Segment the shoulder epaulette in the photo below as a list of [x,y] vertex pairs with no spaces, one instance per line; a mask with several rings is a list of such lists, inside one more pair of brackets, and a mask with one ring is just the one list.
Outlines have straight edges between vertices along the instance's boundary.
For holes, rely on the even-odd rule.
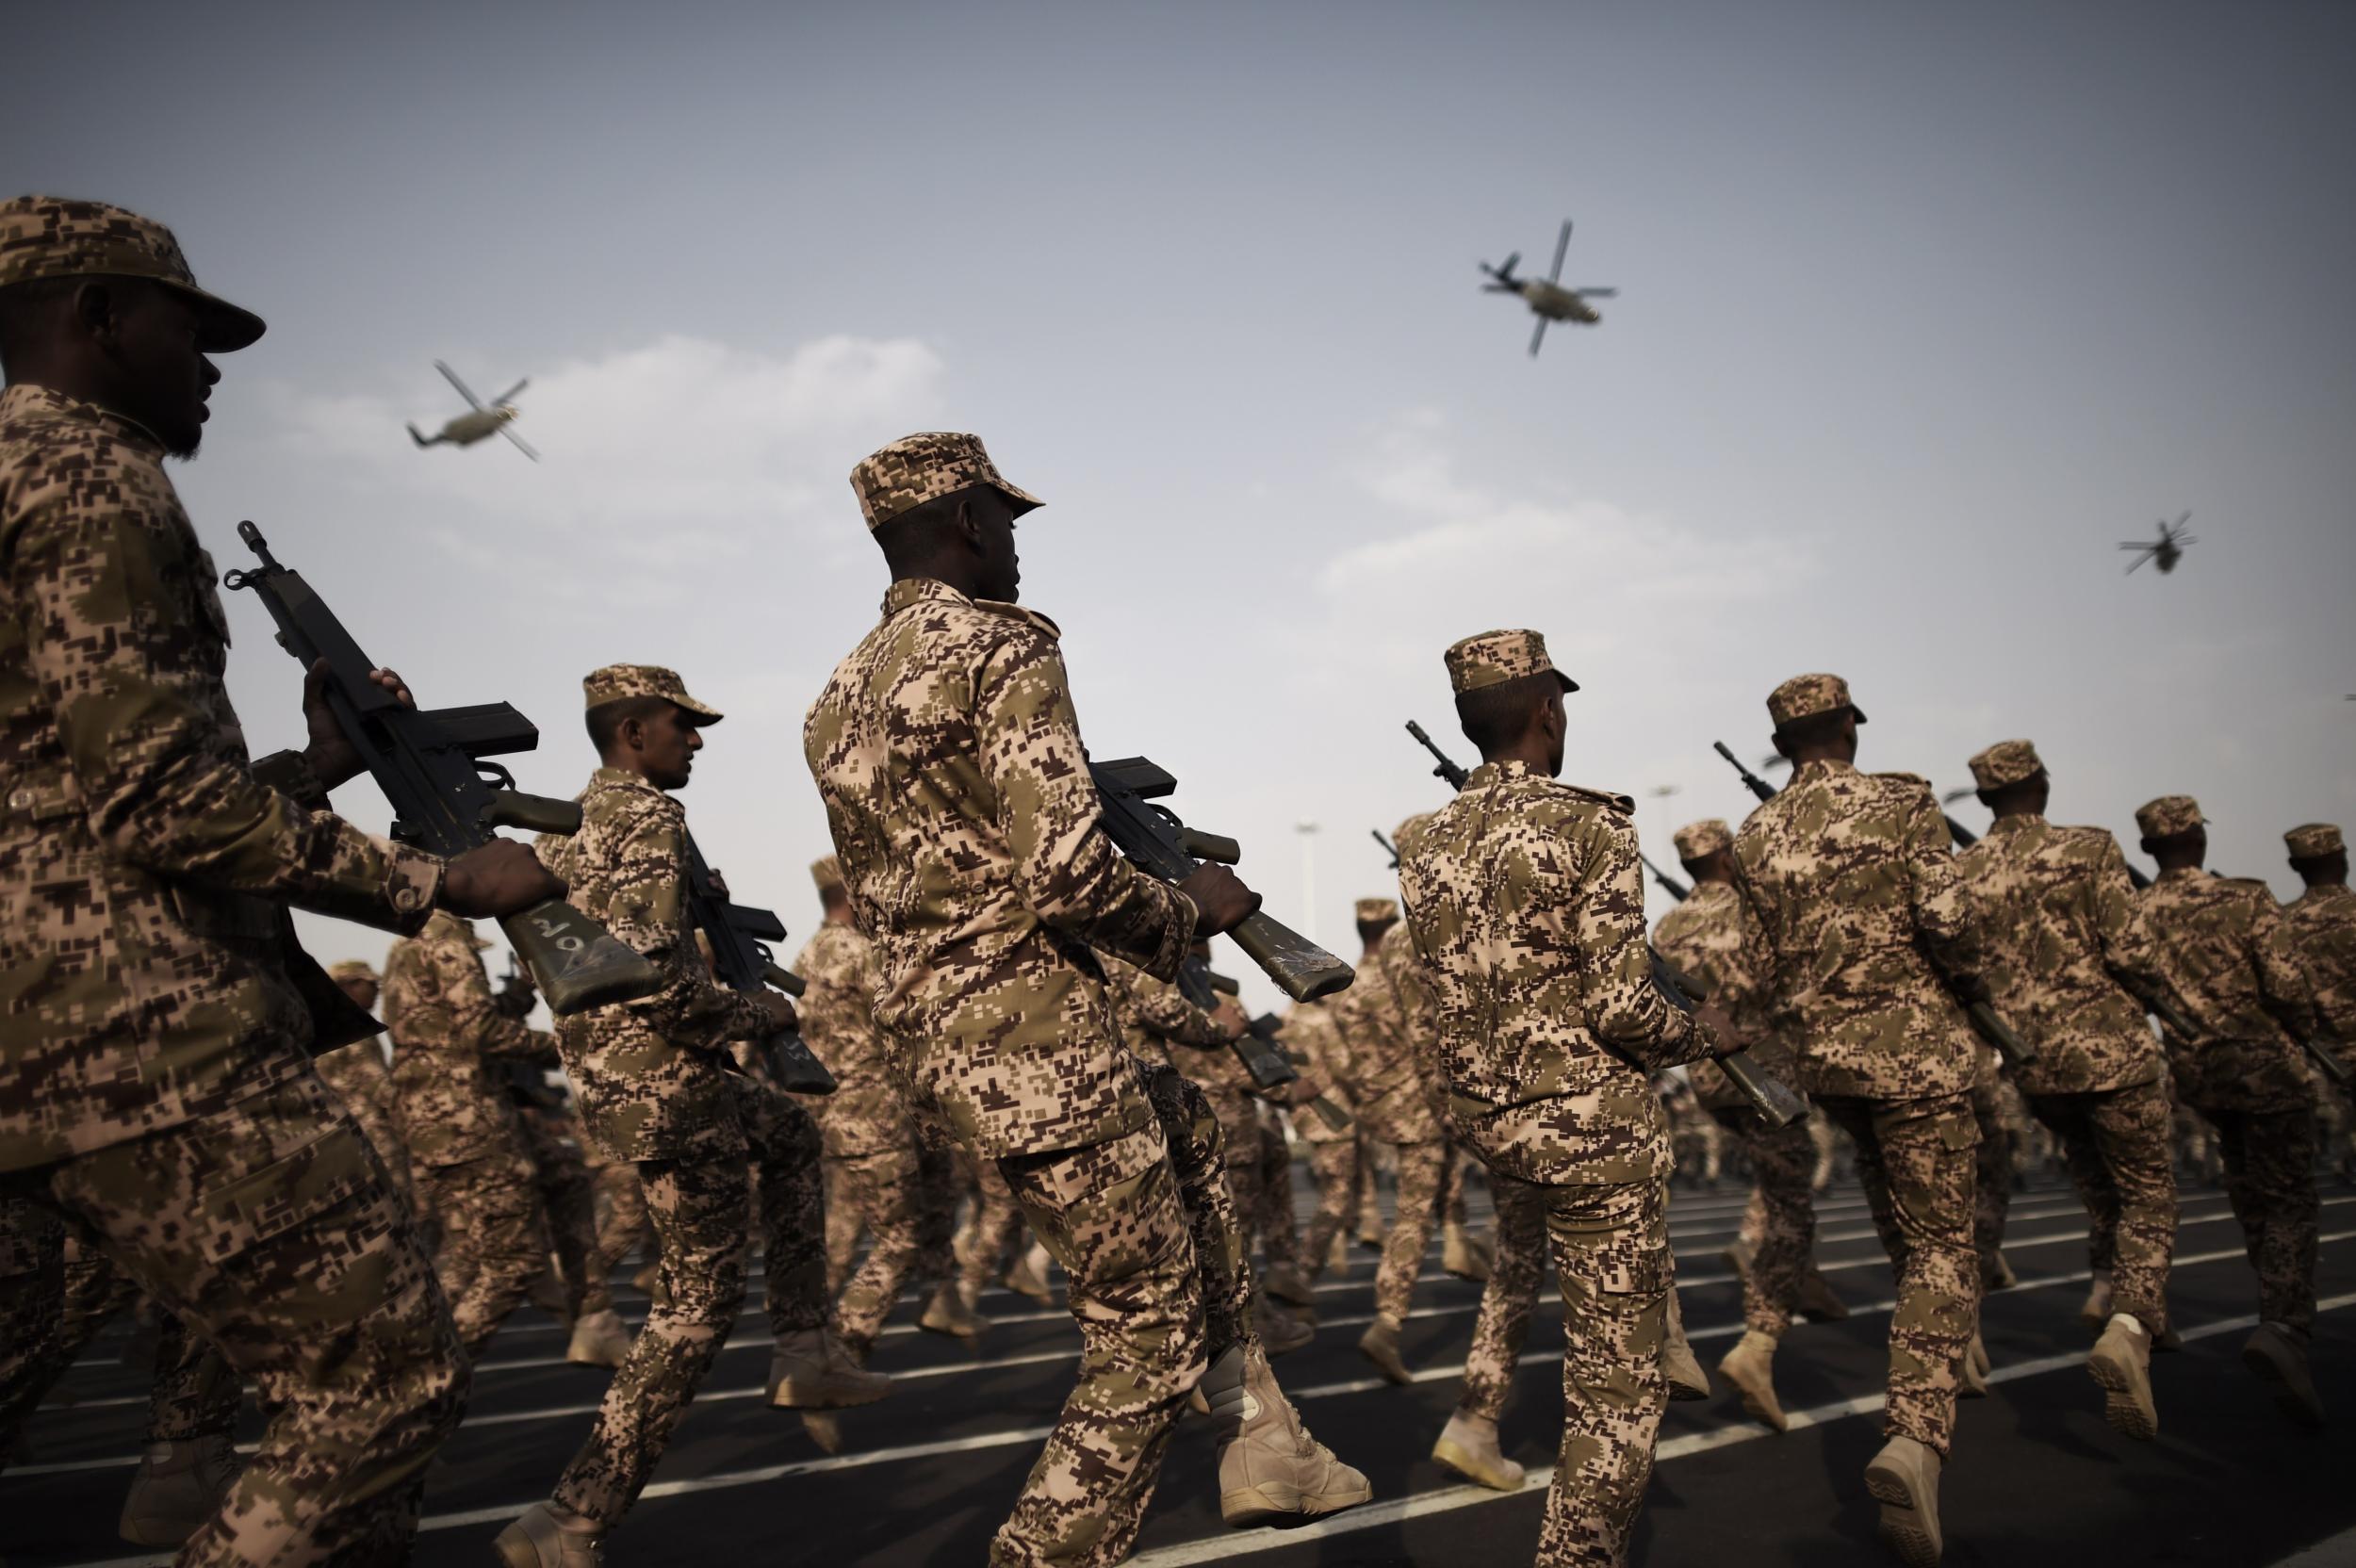
[[1622,815],[1632,815],[1635,804],[1632,798],[1623,794],[1569,784],[1557,780],[1555,786],[1576,798],[1603,806]]
[[1931,789],[1929,779],[1905,771],[1886,771],[1874,773],[1870,776],[1874,778],[1911,785],[1927,791]]

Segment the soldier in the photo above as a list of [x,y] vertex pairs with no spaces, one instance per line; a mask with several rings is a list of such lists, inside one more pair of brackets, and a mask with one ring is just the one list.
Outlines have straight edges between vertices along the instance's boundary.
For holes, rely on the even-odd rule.
[[1752,813],[1736,837],[1734,874],[1764,937],[1762,979],[1767,1004],[1792,1021],[1800,1085],[1851,1137],[1877,1229],[1898,1276],[1898,1306],[1891,1320],[1885,1446],[1866,1468],[1867,1490],[1880,1502],[1882,1539],[1913,1568],[1937,1561],[1943,1547],[1937,1505],[1939,1470],[1949,1448],[1966,1350],[1976,1335],[1977,1266],[1972,1238],[1975,1127],[1969,1100],[1977,1045],[1963,1004],[1987,997],[1980,950],[1938,803],[1925,780],[1907,774],[1864,775],[1854,767],[1861,714],[1839,676],[1800,675],[1779,685],[1767,700],[1777,751],[1794,763],[1790,785]]
[[1198,1384],[1219,1433],[1222,1516],[1231,1524],[1328,1511],[1366,1500],[1370,1489],[1304,1433],[1228,1286],[1249,1284],[1246,1266],[1222,1282],[1195,1244],[1173,1158],[1199,1128],[1159,1114],[1156,1084],[1122,1047],[1096,946],[1165,979],[1174,975],[1190,941],[1239,923],[1259,902],[1228,870],[1209,864],[1174,888],[1131,868],[1104,833],[1053,623],[1019,605],[1014,518],[1038,501],[1006,483],[974,436],[926,433],[892,443],[857,466],[851,482],[893,577],[880,622],[841,663],[805,722],[805,753],[823,797],[858,924],[877,945],[877,1021],[909,1054],[914,1084],[976,1161],[995,1161],[1030,1224],[1062,1266],[1085,1347],[1080,1380],[990,1557],[994,1565],[1111,1563],[1128,1555],[1179,1410]]
[[[271,1424],[219,1510],[181,1548],[183,1564],[403,1558],[426,1464],[462,1411],[467,1373],[392,1180],[305,1059],[358,1037],[318,1025],[343,999],[296,943],[287,906],[405,933],[439,905],[471,915],[514,914],[563,890],[521,844],[500,841],[448,861],[365,835],[325,809],[325,792],[361,771],[314,677],[305,684],[306,750],[264,760],[271,785],[259,780],[221,679],[228,639],[213,569],[162,466],[196,451],[217,371],[207,355],[250,345],[263,322],[197,288],[177,243],[162,225],[106,204],[28,195],[0,205],[0,688],[9,718],[0,771],[0,1200],[29,1200],[72,1224],[256,1386]],[[30,1344],[0,1335],[0,1405],[12,1395]]]
[[[371,1037],[337,1048],[315,1059],[314,1067],[357,1121],[369,1145],[405,1198],[413,1194],[409,1157],[399,1130],[395,1089],[379,1038]],[[347,960],[329,966],[328,974],[359,1009],[372,1012],[380,994],[379,977],[366,961]]]
[[872,1402],[892,1391],[889,1380],[860,1369],[826,1328],[820,1135],[808,1115],[729,1052],[730,1042],[757,1041],[797,1021],[792,1003],[776,990],[748,995],[718,985],[686,923],[687,827],[674,792],[688,785],[704,731],[724,715],[688,694],[676,671],[652,665],[611,664],[583,678],[586,729],[601,761],[581,796],[583,825],[571,839],[541,841],[572,884],[575,904],[657,966],[662,988],[633,1002],[586,1010],[559,1021],[558,1047],[592,1138],[637,1167],[661,1249],[656,1302],[610,1385],[589,1437],[564,1470],[549,1501],[536,1505],[502,1530],[496,1544],[510,1568],[596,1568],[607,1537],[638,1498],[704,1376],[730,1335],[744,1295],[752,1220],[748,1161],[757,1185],[773,1342],[768,1397],[776,1408],[826,1409]]
[[[601,1266],[596,1211],[596,1179],[590,1171],[578,1110],[563,1088],[550,1086],[537,1062],[509,1059],[500,1063],[505,1087],[522,1130],[524,1150],[551,1245],[548,1266],[533,1285],[532,1299],[564,1322],[569,1333],[566,1360],[576,1364],[618,1368],[629,1349],[630,1332],[613,1305],[610,1270]],[[528,986],[520,991],[502,989],[499,1000],[514,1017],[528,1016],[534,996]]]
[[1652,1462],[1654,1441],[1667,1396],[1661,1369],[1674,1267],[1666,1235],[1667,1133],[1648,1072],[1738,1046],[1730,1021],[1714,1002],[1690,1016],[1672,1006],[1650,980],[1637,843],[1627,798],[1560,785],[1569,679],[1555,670],[1536,631],[1495,631],[1456,643],[1445,656],[1462,727],[1483,759],[1455,800],[1401,846],[1401,888],[1413,941],[1433,988],[1452,1122],[1495,1176],[1537,1186],[1562,1294],[1566,1338],[1562,1445],[1536,1559],[1541,1564],[1622,1562]]
[[1970,763],[1980,800],[1995,816],[1988,834],[1957,858],[1988,949],[1988,980],[2004,1016],[2037,1054],[2012,1070],[2033,1114],[2068,1144],[2072,1178],[2099,1228],[2106,1232],[2107,1298],[2088,1302],[2102,1318],[2089,1370],[2105,1393],[2105,1419],[2123,1435],[2149,1441],[2158,1430],[2148,1364],[2154,1339],[2168,1329],[2165,1293],[2175,1232],[2176,1200],[2168,1137],[2169,1100],[2163,1055],[2145,1016],[2150,1001],[2165,996],[2156,971],[2157,956],[2134,897],[2124,857],[2109,833],[2097,827],[2063,827],[2046,821],[2050,778],[2031,742],[2007,740],[1982,751]]
[[[2348,890],[2347,854],[2341,829],[2333,824],[2308,824],[2284,834],[2291,868],[2299,874],[2307,890],[2285,908],[2283,918],[2310,986],[2319,1035],[2346,1069],[2356,1072],[2356,898]],[[2346,1086],[2330,1089],[2349,1145],[2330,1162],[2348,1171],[2356,1150],[2356,1108]]]
[[1350,1121],[1337,1129],[1314,1117],[1295,1119],[1295,1132],[1309,1146],[1311,1169],[1317,1195],[1315,1210],[1301,1242],[1302,1274],[1311,1287],[1327,1268],[1337,1266],[1358,1199],[1360,1147],[1356,1119],[1347,1093],[1347,1053],[1330,1008],[1322,1002],[1297,1004],[1286,1016],[1281,1037],[1304,1071],[1328,1085],[1328,1097],[1352,1113]]
[[2319,1203],[2314,1177],[2315,1124],[2312,1091],[2299,1039],[2315,1030],[2313,997],[2279,906],[2263,880],[2213,876],[2202,870],[2206,851],[2205,820],[2193,797],[2168,794],[2147,803],[2135,813],[2143,849],[2162,869],[2139,900],[2172,1001],[2196,1032],[2191,1039],[2171,1037],[2184,1100],[2216,1128],[2229,1203],[2242,1230],[2258,1281],[2261,1322],[2242,1350],[2246,1365],[2275,1387],[2279,1406],[2296,1421],[2319,1426],[2324,1414],[2307,1363],[2313,1321]]

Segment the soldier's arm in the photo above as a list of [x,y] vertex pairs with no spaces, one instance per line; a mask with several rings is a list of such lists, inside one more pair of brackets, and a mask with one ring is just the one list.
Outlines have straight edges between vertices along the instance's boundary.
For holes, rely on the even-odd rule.
[[420,957],[432,972],[433,982],[449,1014],[452,1044],[484,1056],[511,1057],[550,1063],[555,1060],[552,1037],[529,1028],[524,1021],[500,1009],[479,954],[465,940],[434,940],[424,943]]
[[2086,883],[2087,919],[2099,944],[2101,960],[2111,977],[2147,1007],[2171,1004],[2162,972],[2162,959],[2135,894],[2124,856],[2116,841],[2105,836],[2096,871]]
[[2270,892],[2260,889],[2253,891],[2256,910],[2250,936],[2250,955],[2258,976],[2262,1003],[2268,1013],[2300,1040],[2310,1039],[2320,1032],[2315,1006],[2315,992],[2299,957],[2293,936]]
[[253,778],[238,740],[221,731],[227,704],[209,663],[217,634],[189,614],[189,591],[163,581],[151,538],[176,521],[128,511],[112,485],[85,483],[41,498],[7,522],[5,568],[32,672],[52,710],[90,827],[110,857],[158,874],[295,905],[318,913],[406,933],[423,924],[440,887],[439,858],[370,837],[329,812],[311,812]]
[[1972,905],[1953,854],[1945,819],[1932,792],[1925,786],[1913,792],[1904,823],[1902,851],[1906,858],[1913,926],[1931,963],[1952,984],[1969,994],[1984,990],[1987,956]]
[[1014,860],[1017,885],[1027,906],[1042,921],[1165,980],[1174,977],[1194,935],[1196,909],[1184,893],[1137,869],[1119,853],[1101,827],[1101,808],[1069,694],[1066,671],[1055,645],[1043,638],[1013,639],[995,649],[980,670],[974,696],[980,764],[997,800],[998,823]]
[[1717,1041],[1664,996],[1653,981],[1651,956],[1644,918],[1644,877],[1632,826],[1599,815],[1586,825],[1584,846],[1565,845],[1564,860],[1584,866],[1576,881],[1541,895],[1547,904],[1540,918],[1560,925],[1565,905],[1575,910],[1566,938],[1590,962],[1583,1020],[1599,1040],[1646,1069],[1655,1070],[1711,1054]]
[[1186,999],[1175,987],[1139,974],[1122,975],[1118,1004],[1125,1018],[1156,1037],[1171,1043],[1204,1050],[1226,1048],[1231,1041],[1226,1030],[1212,1015]]
[[718,1049],[729,1040],[758,1038],[767,1027],[767,1014],[756,998],[717,984],[685,927],[685,826],[679,811],[650,804],[634,808],[630,820],[619,825],[611,897],[604,912],[608,930],[654,964],[663,983],[652,994],[623,1004],[641,1022],[674,1045],[691,1049]]

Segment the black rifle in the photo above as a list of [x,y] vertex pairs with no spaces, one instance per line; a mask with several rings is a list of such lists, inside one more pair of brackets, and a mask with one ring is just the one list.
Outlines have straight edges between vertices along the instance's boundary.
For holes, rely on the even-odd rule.
[[1370,835],[1390,858],[1390,869],[1395,871],[1399,869],[1400,861],[1399,852],[1395,844],[1378,829],[1370,829]]
[[[1249,1021],[1247,1033],[1231,1045],[1258,1088],[1268,1091],[1299,1080],[1299,1073],[1278,1038],[1280,1021],[1271,1013]],[[1218,995],[1240,996],[1240,985],[1233,978],[1209,970],[1202,961],[1190,957],[1182,968],[1178,982],[1183,994],[1206,1013],[1216,1010]],[[1322,1093],[1307,1103],[1336,1132],[1350,1124],[1349,1113]]]
[[[1175,792],[1175,777],[1142,757],[1088,764],[1100,796],[1105,831],[1122,855],[1150,874],[1175,885],[1208,860],[1233,866],[1242,852],[1235,841],[1188,828],[1173,812],[1152,802]],[[1255,912],[1227,934],[1295,1001],[1314,1000],[1347,988],[1355,977],[1352,967],[1266,914]]]
[[1681,902],[1690,895],[1691,888],[1667,874],[1640,852],[1640,858],[1656,883],[1675,900]]
[[[1779,1128],[1806,1114],[1807,1105],[1789,1086],[1756,1067],[1745,1050],[1713,1059],[1768,1124]],[[1680,989],[1677,974],[1648,943],[1654,982],[1671,1003],[1691,1015],[1695,1006],[1688,998],[1702,995],[1688,983]],[[1409,722],[1409,730],[1439,760],[1433,776],[1451,781],[1460,792],[1469,774],[1448,758],[1415,723]],[[1654,874],[1682,900],[1687,891],[1654,869]]]
[[[449,858],[489,841],[498,826],[569,835],[581,825],[578,803],[518,792],[507,769],[483,758],[535,748],[537,728],[507,703],[435,710],[410,709],[368,677],[376,666],[301,575],[276,563],[255,525],[244,520],[237,531],[262,565],[225,574],[225,587],[254,590],[278,628],[277,642],[306,669],[326,660],[326,698],[343,736],[353,745],[396,813],[391,837]],[[531,968],[554,1014],[564,1016],[644,995],[657,988],[661,977],[646,959],[564,901],[552,899],[499,922],[509,941]]]
[[[2037,1054],[2015,1033],[1986,998],[1962,1004],[1976,1032],[1999,1052],[2008,1065],[2017,1068],[2034,1063]],[[1738,773],[1744,784],[1761,803],[1774,799],[1778,789],[1752,772],[1721,742],[1713,742],[1714,748]],[[1959,845],[1967,847],[1977,841],[1951,816],[1941,812],[1951,838]]]
[[499,990],[494,996],[495,1006],[504,1015],[518,1020],[528,1017],[535,998],[529,976],[521,967],[515,955],[511,951]]
[[[690,834],[685,844],[687,882],[686,913],[689,927],[702,932],[711,945],[715,977],[732,989],[755,995],[771,987],[794,994],[794,977],[775,962],[767,943],[785,939],[786,928],[774,911],[735,904],[727,897]],[[822,1095],[834,1091],[838,1083],[794,1029],[783,1029],[765,1036],[756,1046],[757,1054],[779,1087],[790,1093]]]

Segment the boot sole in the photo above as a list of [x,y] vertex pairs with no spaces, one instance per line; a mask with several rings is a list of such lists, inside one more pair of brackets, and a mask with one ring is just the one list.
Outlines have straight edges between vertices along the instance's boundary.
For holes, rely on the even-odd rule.
[[1372,1498],[1371,1484],[1363,1484],[1349,1491],[1310,1495],[1289,1487],[1254,1487],[1221,1494],[1220,1506],[1223,1522],[1232,1527],[1240,1528],[1284,1519],[1316,1517],[1364,1504]]
[[1527,1479],[1526,1472],[1517,1473],[1509,1481],[1501,1472],[1487,1468],[1457,1444],[1444,1440],[1434,1446],[1432,1455],[1433,1461],[1482,1487],[1497,1492],[1510,1493],[1521,1490]]
[[1394,1384],[1403,1386],[1413,1383],[1413,1376],[1401,1361],[1395,1359],[1386,1359],[1367,1350],[1362,1346],[1360,1349],[1362,1356],[1381,1373],[1386,1380]]
[[1884,1544],[1908,1568],[1936,1568],[1941,1558],[1941,1544],[1935,1531],[1929,1527],[1906,1478],[1892,1471],[1880,1470],[1869,1465],[1865,1476],[1868,1492],[1881,1507],[1878,1533]]
[[2243,1350],[2243,1364],[2272,1389],[2278,1408],[2288,1417],[2301,1426],[2319,1428],[2325,1424],[2319,1405],[2301,1397],[2289,1376],[2271,1355],[2252,1345],[2246,1345]]
[[2105,1392],[2104,1419],[2114,1430],[2130,1439],[2151,1441],[2157,1437],[2158,1420],[2149,1394],[2148,1380],[2139,1397],[2133,1367],[2098,1351],[2089,1358],[2088,1368],[2091,1377]]
[[790,1380],[779,1385],[770,1394],[769,1402],[773,1408],[798,1410],[829,1410],[852,1408],[873,1403],[888,1396],[892,1392],[888,1382],[880,1390],[858,1392],[855,1396],[827,1398],[809,1397],[807,1390],[798,1390]]

